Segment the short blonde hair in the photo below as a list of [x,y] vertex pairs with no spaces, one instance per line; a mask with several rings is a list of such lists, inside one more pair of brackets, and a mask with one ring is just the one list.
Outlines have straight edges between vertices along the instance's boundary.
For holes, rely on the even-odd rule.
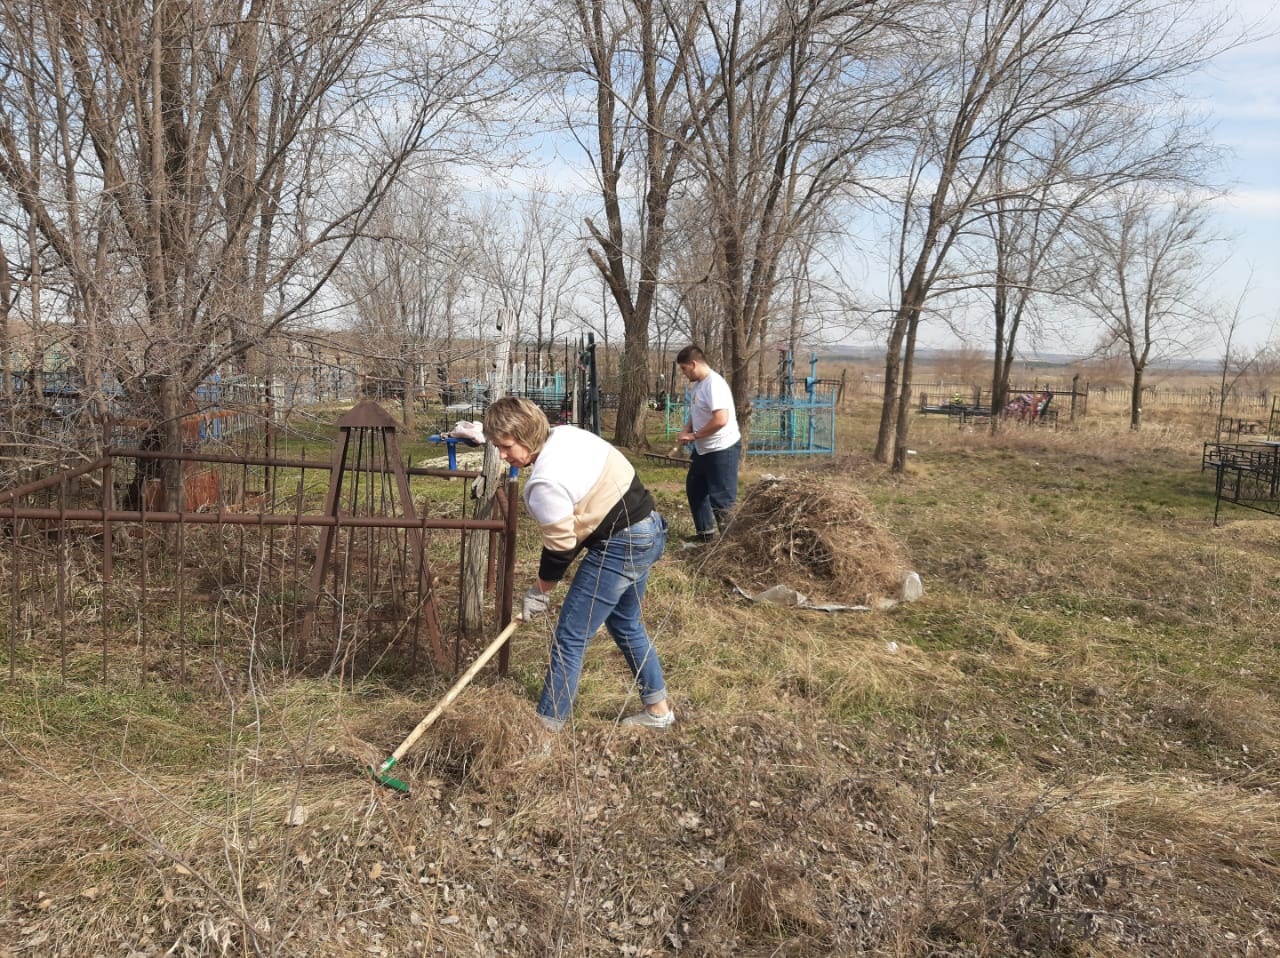
[[484,432],[487,440],[507,439],[512,440],[524,446],[534,455],[540,452],[545,444],[550,432],[550,424],[543,410],[530,400],[519,397],[503,397],[490,404],[484,414]]

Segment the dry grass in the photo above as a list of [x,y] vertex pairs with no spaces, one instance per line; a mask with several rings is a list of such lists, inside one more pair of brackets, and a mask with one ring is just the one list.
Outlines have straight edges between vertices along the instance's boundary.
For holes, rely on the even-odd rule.
[[[388,754],[445,690],[447,678],[412,688],[280,678],[237,665],[236,681],[199,690],[54,685],[55,663],[23,662],[0,696],[1,955],[854,955],[1260,955],[1280,953],[1280,814],[1279,536],[1276,520],[1237,512],[1213,529],[1209,480],[1198,472],[1199,437],[1173,422],[1132,435],[1121,422],[1092,421],[1072,430],[965,433],[936,422],[914,424],[911,474],[897,480],[853,453],[826,464],[786,464],[792,494],[758,481],[778,464],[748,461],[743,513],[761,493],[751,539],[727,535],[719,553],[673,555],[655,568],[646,610],[682,721],[670,735],[620,728],[615,718],[636,705],[625,670],[607,637],[592,644],[572,727],[556,737],[540,732],[531,713],[545,655],[545,626],[518,632],[509,680],[486,677],[466,691],[399,767],[414,793],[399,799],[360,771]],[[819,598],[873,594],[909,560],[925,579],[925,599],[884,612],[830,615],[748,604],[722,580],[803,576]],[[647,478],[679,525],[680,477],[655,470]],[[867,447],[871,418],[858,411],[841,428],[851,449]]]

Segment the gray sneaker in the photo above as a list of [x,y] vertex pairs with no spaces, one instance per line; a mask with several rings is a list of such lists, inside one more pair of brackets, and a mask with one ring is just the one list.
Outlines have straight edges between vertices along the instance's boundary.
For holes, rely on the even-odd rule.
[[544,728],[553,733],[557,733],[563,730],[566,724],[566,720],[545,716],[538,714],[537,717]]
[[674,710],[670,710],[665,714],[660,716],[652,713],[646,710],[622,718],[621,725],[636,726],[659,729],[669,728],[675,724],[675,715]]

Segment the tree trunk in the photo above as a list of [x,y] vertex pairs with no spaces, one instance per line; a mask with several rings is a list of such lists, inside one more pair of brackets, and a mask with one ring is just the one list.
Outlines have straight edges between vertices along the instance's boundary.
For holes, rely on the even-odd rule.
[[[183,425],[182,421],[185,411],[186,388],[181,375],[175,371],[164,376],[160,386],[160,409],[165,453],[181,453],[184,449]],[[165,498],[165,510],[181,512],[184,508],[183,485],[183,463],[178,460],[164,460],[161,472],[164,478]]]
[[881,413],[873,459],[877,462],[885,463],[889,461],[898,410],[898,393],[902,363],[901,350],[906,327],[903,310],[900,309],[895,321],[885,353],[884,380],[881,403]]
[[[990,399],[991,414],[989,428],[993,436],[998,430],[999,417],[997,411],[1004,408],[1008,386],[1009,364],[1007,357],[1012,355],[1012,340],[1006,340],[1008,300],[1007,286],[998,268],[996,279],[993,304],[994,334],[993,363]],[[997,259],[1003,254],[997,251]]]
[[900,392],[891,472],[899,475],[905,471],[912,398],[910,394],[910,384],[914,363],[914,352],[918,330],[920,310],[913,310],[910,315],[902,364],[902,388]]
[[633,315],[632,322],[626,325],[624,346],[620,364],[620,387],[614,439],[616,444],[635,449],[645,449],[649,447],[645,430],[648,390],[648,366],[647,361],[648,343],[647,328],[631,328],[642,326]]
[[1141,399],[1144,367],[1136,364],[1133,369],[1132,387],[1130,409],[1131,421],[1130,419],[1131,430],[1140,430],[1142,416]]
[[[926,275],[926,267],[936,245],[936,228],[931,228],[927,233],[914,265],[910,279],[903,289],[901,301],[896,313],[886,349],[884,390],[882,396],[881,416],[873,459],[884,464],[897,456],[893,454],[894,436],[899,434],[905,442],[906,429],[898,424],[902,412],[910,409],[910,370],[914,353],[915,331],[929,291]],[[904,341],[907,345],[907,351],[904,355]]]
[[15,399],[13,384],[13,371],[10,366],[11,354],[9,326],[9,318],[12,301],[12,286],[8,266],[7,253],[0,239],[0,397],[3,397],[5,413],[9,421],[0,425],[0,454],[7,462],[11,456],[9,445],[16,431],[14,427]]
[[415,405],[418,388],[415,373],[415,364],[411,362],[403,362],[401,368],[402,404],[402,423],[406,434],[416,429]]

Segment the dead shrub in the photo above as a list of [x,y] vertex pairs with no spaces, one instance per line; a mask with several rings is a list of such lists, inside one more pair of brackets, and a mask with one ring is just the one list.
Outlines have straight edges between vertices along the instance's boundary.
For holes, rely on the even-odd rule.
[[742,497],[719,545],[706,553],[701,568],[706,573],[722,576],[745,588],[761,589],[783,583],[815,598],[844,603],[870,603],[881,597],[897,597],[908,566],[902,548],[881,522],[868,500],[856,490],[812,476],[779,479],[768,476],[752,485]]

